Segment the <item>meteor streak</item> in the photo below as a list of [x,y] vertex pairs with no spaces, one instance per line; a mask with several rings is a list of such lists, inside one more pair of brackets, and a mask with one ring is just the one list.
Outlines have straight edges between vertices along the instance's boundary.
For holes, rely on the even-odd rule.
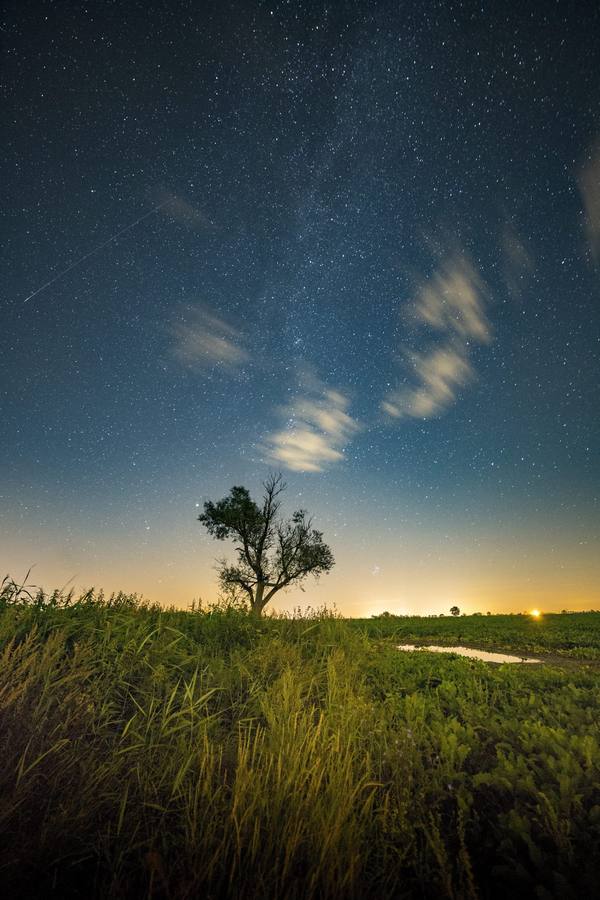
[[120,230],[105,241],[75,261],[25,298],[23,303],[26,303],[43,291],[74,268],[118,238],[120,236],[134,227],[171,201],[171,198],[155,206],[154,208]]

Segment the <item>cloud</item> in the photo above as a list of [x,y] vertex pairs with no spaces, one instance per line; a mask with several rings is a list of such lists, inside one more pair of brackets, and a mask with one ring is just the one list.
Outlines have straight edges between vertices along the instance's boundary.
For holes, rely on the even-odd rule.
[[460,388],[473,380],[475,373],[469,358],[471,345],[489,343],[492,338],[492,330],[486,313],[487,289],[479,274],[468,260],[462,256],[456,255],[440,265],[430,278],[418,286],[415,301],[411,309],[411,319],[419,326],[424,326],[442,338],[441,343],[423,353],[414,351],[407,353],[413,384],[394,389],[382,400],[381,410],[392,418],[427,418],[439,415],[455,403]]
[[165,189],[159,189],[154,194],[157,204],[160,204],[162,213],[170,218],[187,227],[192,228],[208,230],[214,230],[214,224],[204,212],[183,198]]
[[533,274],[535,267],[533,259],[524,243],[512,225],[507,224],[502,235],[501,243],[503,253],[502,270],[505,283],[511,295],[516,298],[521,298],[527,278]]
[[412,417],[417,418],[427,418],[438,415],[455,402],[459,388],[468,383],[474,375],[474,371],[463,349],[447,346],[435,349],[425,354],[413,354],[412,360],[417,383],[414,387],[399,389],[390,393],[382,405],[383,411],[394,418]]
[[600,139],[589,153],[589,159],[582,169],[579,176],[579,186],[583,201],[586,217],[586,232],[594,261],[600,261]]
[[311,391],[300,396],[282,411],[287,420],[284,427],[267,438],[265,453],[269,461],[294,471],[319,472],[331,464],[342,460],[344,447],[361,426],[347,413],[349,400],[339,391],[316,385],[313,378]]
[[242,337],[235,328],[201,306],[185,309],[179,320],[173,324],[170,329],[174,342],[172,350],[177,359],[185,365],[196,368],[219,367],[230,370],[236,369],[249,359],[249,355],[241,345]]
[[445,265],[420,287],[414,309],[416,319],[440,332],[451,332],[466,339],[474,339],[480,342],[489,342],[491,334],[484,306],[484,285],[479,275],[468,261],[462,258],[455,258]]

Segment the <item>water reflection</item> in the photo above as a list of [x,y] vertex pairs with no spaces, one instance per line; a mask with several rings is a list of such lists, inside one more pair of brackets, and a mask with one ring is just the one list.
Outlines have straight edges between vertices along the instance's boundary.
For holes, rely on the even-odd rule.
[[492,652],[465,647],[457,646],[452,647],[446,646],[420,646],[408,644],[406,645],[400,645],[396,648],[403,651],[414,651],[418,650],[441,653],[451,653],[466,657],[490,662],[501,663],[539,663],[542,661],[538,659]]

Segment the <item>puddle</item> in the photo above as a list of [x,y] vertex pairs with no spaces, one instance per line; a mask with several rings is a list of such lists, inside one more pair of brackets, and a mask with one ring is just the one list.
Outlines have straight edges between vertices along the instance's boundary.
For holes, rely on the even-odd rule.
[[420,646],[408,644],[406,645],[400,645],[396,648],[403,651],[415,651],[419,650],[431,652],[444,653],[451,653],[466,657],[494,663],[540,663],[542,660],[527,657],[511,655],[480,650],[458,646],[453,647],[445,646]]

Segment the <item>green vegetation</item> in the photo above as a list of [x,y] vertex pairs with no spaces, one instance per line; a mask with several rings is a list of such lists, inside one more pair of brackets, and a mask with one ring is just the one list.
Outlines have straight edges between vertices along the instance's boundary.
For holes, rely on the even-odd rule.
[[392,615],[364,620],[351,620],[351,626],[360,630],[372,638],[383,638],[400,643],[414,642],[418,644],[434,643],[449,646],[464,645],[487,649],[496,649],[510,651],[521,650],[544,656],[548,654],[569,658],[588,660],[600,660],[600,612],[546,614],[537,619],[527,614],[519,615],[421,617],[397,616]]
[[588,655],[600,648],[600,614],[546,617],[533,624],[523,616],[345,621],[326,613],[258,620],[233,609],[184,612],[143,604],[134,597],[87,594],[77,600],[57,594],[22,597],[9,584],[0,598],[0,882],[9,897],[300,898],[503,898],[507,895],[556,898],[596,895],[600,857],[600,689],[596,667],[567,660],[568,666],[495,666],[450,656],[399,653],[393,646],[398,638],[465,640],[516,649],[546,648],[556,655],[583,647]]

